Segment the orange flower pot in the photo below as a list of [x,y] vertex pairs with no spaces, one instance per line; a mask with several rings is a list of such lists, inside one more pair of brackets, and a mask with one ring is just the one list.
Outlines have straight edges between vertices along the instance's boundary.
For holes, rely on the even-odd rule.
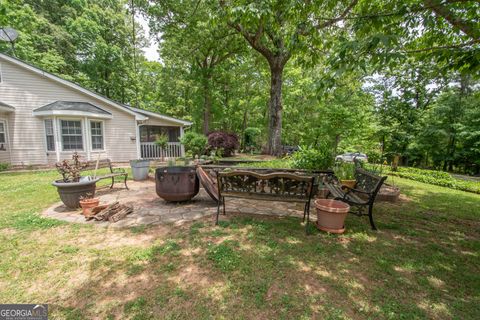
[[83,215],[88,216],[91,214],[91,211],[93,208],[98,206],[100,201],[98,198],[93,198],[89,199],[86,199],[80,200],[80,206],[82,207],[83,211]]
[[315,205],[317,213],[317,228],[323,231],[340,234],[345,231],[344,222],[347,215],[350,209],[349,205],[343,202],[331,199],[315,199]]

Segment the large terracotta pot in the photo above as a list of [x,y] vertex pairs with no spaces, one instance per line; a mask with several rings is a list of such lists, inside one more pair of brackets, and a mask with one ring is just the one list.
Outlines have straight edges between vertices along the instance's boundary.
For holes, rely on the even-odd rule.
[[335,200],[329,199],[315,199],[315,205],[317,213],[317,228],[323,231],[339,234],[345,232],[344,223],[345,219],[350,209],[349,205],[343,202]]
[[72,208],[80,208],[80,199],[84,198],[93,197],[95,196],[96,183],[100,179],[87,179],[87,178],[79,182],[65,182],[62,180],[58,180],[52,183],[52,185],[56,186],[59,195],[62,201],[67,207]]
[[195,167],[190,167],[172,166],[170,167],[160,167],[156,169],[155,177],[156,181],[156,191],[158,196],[167,201],[172,201],[176,202],[187,201],[193,198],[199,191],[199,180],[196,174]]

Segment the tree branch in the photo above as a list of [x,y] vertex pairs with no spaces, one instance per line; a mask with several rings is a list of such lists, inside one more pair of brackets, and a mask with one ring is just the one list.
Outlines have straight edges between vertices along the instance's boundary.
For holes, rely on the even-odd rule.
[[345,19],[345,18],[356,5],[357,5],[358,1],[359,0],[352,0],[351,2],[340,15],[340,16],[331,19],[315,27],[317,29],[321,29],[326,28],[340,21]]
[[462,31],[466,35],[475,40],[480,38],[480,33],[475,25],[472,25],[470,22],[463,20],[455,15],[455,13],[445,6],[441,4],[440,0],[424,0],[425,4],[430,7],[435,14],[442,17],[452,26]]

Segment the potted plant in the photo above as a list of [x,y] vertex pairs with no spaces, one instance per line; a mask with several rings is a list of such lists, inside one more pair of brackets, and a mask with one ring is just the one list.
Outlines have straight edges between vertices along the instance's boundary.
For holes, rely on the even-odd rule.
[[349,205],[343,202],[331,199],[315,199],[315,205],[317,213],[317,228],[323,231],[340,234],[345,231],[344,222],[347,215],[350,209]]
[[165,134],[161,134],[157,136],[155,142],[154,142],[161,150],[161,159],[162,163],[164,161],[164,157],[165,151],[168,146],[168,136],[165,135]]
[[98,198],[94,198],[92,194],[88,194],[84,197],[81,197],[80,202],[80,206],[82,207],[84,216],[88,216],[91,215],[92,209],[98,206],[100,201],[100,199]]
[[56,164],[56,167],[60,174],[62,175],[63,179],[57,180],[52,183],[57,189],[59,195],[63,203],[70,208],[76,208],[80,207],[80,199],[86,197],[90,194],[92,198],[95,195],[96,183],[99,179],[95,177],[86,176],[82,177],[81,175],[81,171],[86,168],[87,164],[79,160],[80,156],[75,152],[72,157],[72,161],[64,160]]
[[130,167],[131,165],[133,179],[136,181],[140,181],[145,180],[149,177],[148,176],[150,165],[150,160],[142,159],[138,159],[136,160],[130,160]]
[[351,163],[341,162],[336,164],[334,171],[335,175],[340,181],[343,186],[346,186],[350,188],[354,188],[356,183],[355,176],[355,164]]

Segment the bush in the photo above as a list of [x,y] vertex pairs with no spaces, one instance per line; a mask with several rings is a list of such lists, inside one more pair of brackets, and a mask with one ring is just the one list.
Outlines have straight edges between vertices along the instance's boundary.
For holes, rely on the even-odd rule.
[[257,147],[258,145],[258,137],[260,136],[261,132],[262,131],[258,128],[254,127],[248,127],[245,129],[244,136],[244,143],[245,147]]
[[335,165],[334,172],[337,178],[341,180],[354,180],[355,178],[355,171],[356,167],[354,163],[340,162]]
[[208,143],[210,148],[214,150],[220,150],[221,155],[225,157],[232,156],[234,150],[238,148],[239,144],[237,135],[232,133],[228,133],[223,131],[213,131],[208,136]]
[[430,184],[435,185],[446,187],[453,189],[476,193],[480,193],[480,182],[462,180],[453,178],[449,173],[441,171],[429,170],[422,169],[409,167],[398,167],[397,171],[391,171],[391,168],[387,166],[383,166],[384,172],[390,175]]
[[11,164],[7,163],[0,162],[0,172],[5,171],[9,169],[10,165]]
[[207,137],[201,134],[200,134],[193,132],[188,132],[184,134],[184,135],[180,140],[180,142],[184,145],[186,152],[191,154],[193,156],[197,155],[200,156],[204,154],[206,150],[207,144]]
[[316,148],[301,146],[297,152],[293,153],[292,158],[292,167],[300,169],[311,170],[327,170],[333,166],[334,158],[331,152],[331,147],[327,144],[323,144]]

